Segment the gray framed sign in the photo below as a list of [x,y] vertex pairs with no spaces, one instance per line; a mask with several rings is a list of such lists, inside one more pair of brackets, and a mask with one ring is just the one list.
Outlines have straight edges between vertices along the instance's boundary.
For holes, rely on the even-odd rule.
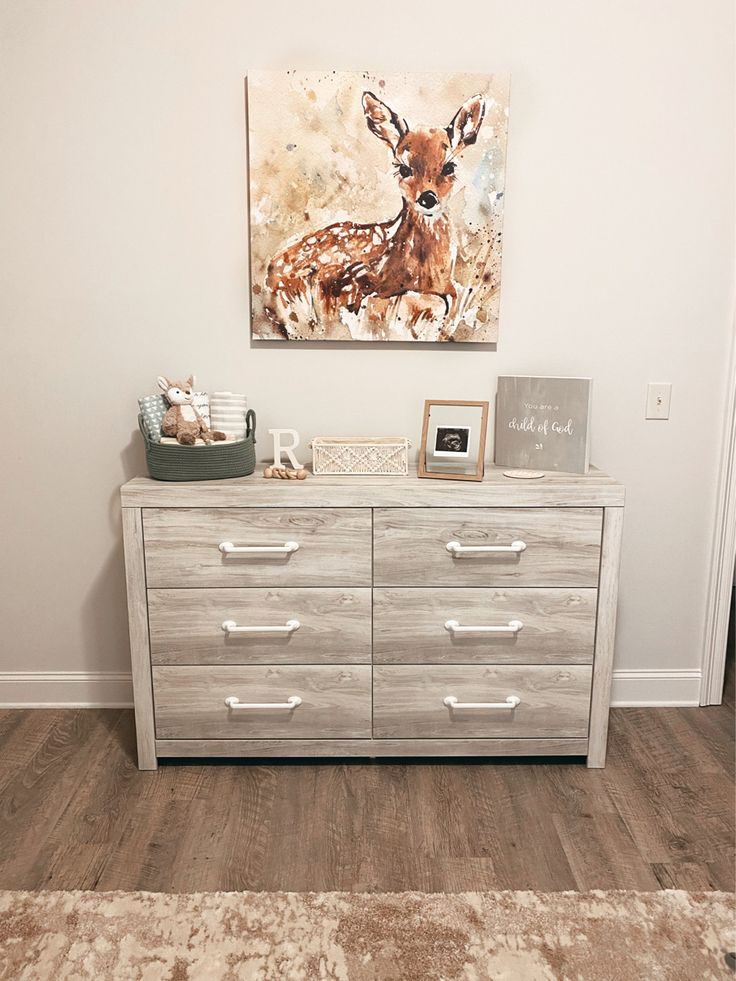
[[591,398],[592,378],[580,378],[529,376],[500,376],[498,380],[496,414],[495,463],[504,467],[578,473],[587,473],[589,467]]

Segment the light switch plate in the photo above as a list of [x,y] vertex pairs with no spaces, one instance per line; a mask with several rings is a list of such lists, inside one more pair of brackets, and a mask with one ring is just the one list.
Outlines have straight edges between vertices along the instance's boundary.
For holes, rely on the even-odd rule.
[[650,382],[647,387],[646,414],[645,419],[653,419],[664,420],[668,419],[670,414],[671,392],[672,387],[671,383],[658,383]]

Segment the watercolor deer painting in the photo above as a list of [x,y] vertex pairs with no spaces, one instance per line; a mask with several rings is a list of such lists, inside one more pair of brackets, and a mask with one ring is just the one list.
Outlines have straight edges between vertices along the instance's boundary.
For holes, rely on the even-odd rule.
[[[467,99],[445,128],[412,127],[389,106],[370,91],[363,92],[362,107],[368,129],[390,149],[391,161],[402,199],[400,211],[393,219],[364,224],[344,219],[307,234],[283,248],[269,261],[263,288],[263,309],[276,335],[288,339],[331,339],[336,325],[341,326],[347,339],[356,337],[357,325],[362,325],[363,339],[383,339],[387,322],[400,325],[406,340],[453,340],[446,327],[456,321],[459,294],[453,278],[457,252],[454,228],[447,206],[458,185],[458,157],[476,142],[486,111],[486,101],[480,94]],[[427,333],[428,325],[433,325],[435,333]]]

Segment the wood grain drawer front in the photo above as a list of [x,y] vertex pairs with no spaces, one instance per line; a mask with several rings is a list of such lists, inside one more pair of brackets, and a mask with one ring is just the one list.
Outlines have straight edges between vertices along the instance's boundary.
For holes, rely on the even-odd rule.
[[371,663],[371,591],[368,587],[349,590],[337,588],[253,588],[175,589],[153,589],[148,591],[151,655],[153,664],[248,664]]
[[[144,536],[148,587],[289,585],[294,586],[371,586],[371,509],[307,509],[170,509],[144,509]],[[247,548],[254,551],[223,551],[220,546],[229,544],[237,549]]]
[[376,585],[521,586],[596,586],[598,580],[603,511],[597,508],[496,509],[492,508],[434,509],[377,509],[374,514],[374,581]]
[[565,663],[593,663],[597,591],[590,588],[572,590],[563,588],[421,588],[379,587],[374,590],[374,662],[379,663],[471,663],[475,662],[520,664]]
[[[374,668],[373,730],[375,738],[587,737],[592,668],[586,664],[561,667],[539,666],[383,666]],[[508,697],[520,699],[516,707],[461,707],[469,704],[502,705]],[[454,708],[443,704],[446,698],[456,698],[460,706]]]
[[[349,666],[248,666],[242,667],[208,666],[157,666],[153,668],[154,701],[157,738],[176,739],[319,738],[346,738],[371,737],[371,669],[369,665]],[[256,708],[227,707],[225,700],[233,697]],[[285,704],[294,697],[301,702],[291,709]]]

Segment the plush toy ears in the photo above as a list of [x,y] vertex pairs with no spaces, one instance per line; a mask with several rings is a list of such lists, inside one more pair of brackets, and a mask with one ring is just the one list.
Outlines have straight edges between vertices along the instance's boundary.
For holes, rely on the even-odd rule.
[[195,377],[193,374],[188,377],[187,382],[188,386],[190,387],[194,387],[195,383]]
[[171,386],[171,383],[163,376],[158,376],[157,380],[159,387],[166,394]]

